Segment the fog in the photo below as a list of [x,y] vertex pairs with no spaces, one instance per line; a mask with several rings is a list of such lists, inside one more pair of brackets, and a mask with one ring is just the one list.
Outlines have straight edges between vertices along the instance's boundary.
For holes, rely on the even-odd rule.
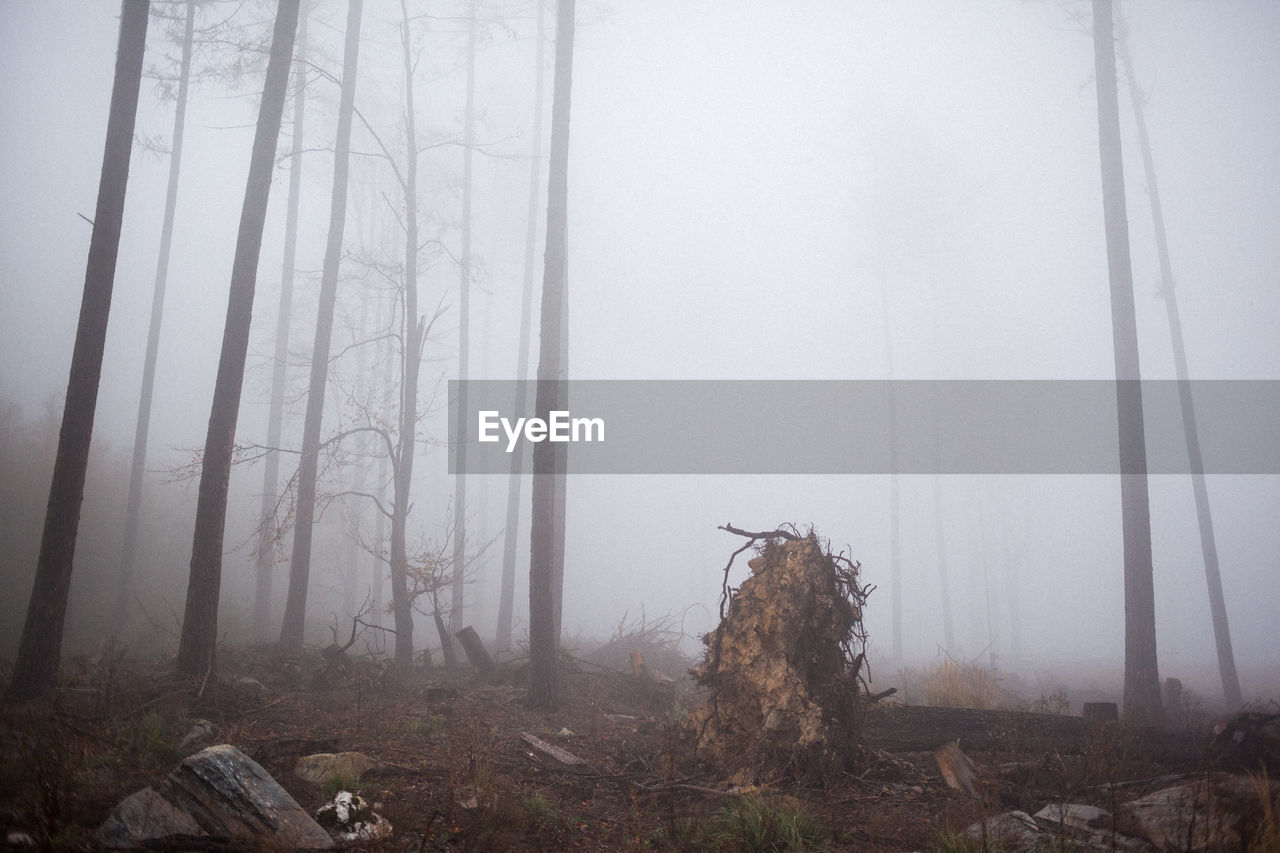
[[[1113,379],[1114,371],[1088,4],[978,0],[964,2],[582,0],[575,48],[569,181],[569,377],[582,379]],[[1123,8],[1147,109],[1192,379],[1280,379],[1280,53],[1280,6],[1269,2],[1130,2]],[[0,397],[13,409],[5,453],[28,453],[3,489],[2,572],[9,588],[0,655],[12,657],[31,580],[83,283],[119,26],[115,4],[53,1],[0,8],[3,103],[0,228]],[[1124,636],[1119,477],[1112,475],[944,475],[937,505],[930,475],[900,476],[903,664],[924,665],[942,655],[983,659],[1030,677],[1117,680]],[[672,614],[691,638],[714,627],[726,560],[742,541],[715,528],[727,522],[762,531],[790,521],[846,547],[876,589],[867,612],[873,674],[891,673],[890,476],[640,475],[571,476],[568,488],[564,629],[567,638],[608,635],[624,616]],[[193,83],[153,412],[143,533],[146,579],[129,635],[137,646],[167,641],[185,589],[196,481],[181,474],[204,442],[261,78],[261,57],[245,61],[240,86],[212,76]],[[533,95],[532,4],[486,0],[477,66],[471,377],[515,378]],[[134,151],[68,627],[70,647],[93,650],[106,630],[96,598],[115,575],[169,159],[139,143]],[[427,345],[421,393],[434,403],[423,425],[410,538],[442,541],[451,511],[443,381],[456,377],[461,150],[465,3],[423,3],[417,101],[425,141],[421,210],[429,221],[421,303],[446,307]],[[1280,477],[1212,474],[1208,479],[1232,638],[1246,698],[1277,695],[1280,595]],[[1150,480],[1160,670],[1212,699],[1220,693],[1190,477],[1159,474]],[[314,72],[309,96],[286,445],[298,446],[331,183],[337,85]],[[1121,111],[1142,377],[1176,376],[1128,90],[1121,89]],[[260,267],[238,442],[264,442],[289,170],[286,121]],[[247,641],[261,466],[233,470],[220,623],[230,642]],[[397,5],[366,3],[357,107],[389,141],[401,134]],[[494,539],[467,590],[467,620],[489,635],[496,618],[506,476],[473,475],[466,511],[476,545]],[[396,228],[375,140],[357,123],[346,253],[369,254]],[[350,531],[336,508],[318,533],[307,642],[323,643],[352,600],[343,590]],[[345,4],[321,0],[310,14],[311,60],[339,76]],[[345,265],[333,351],[356,340],[368,275]],[[174,105],[145,80],[136,135],[168,145]],[[203,27],[230,16],[240,35],[269,28],[270,4],[211,4],[198,18]],[[944,650],[935,517],[940,509],[957,639]],[[528,488],[516,585],[517,636],[527,625]],[[153,20],[146,64],[167,70],[178,49]],[[355,354],[334,360],[335,385],[358,381]],[[235,60],[206,46],[197,68]],[[419,647],[438,642],[424,618],[415,634]],[[276,567],[280,610],[288,562]],[[332,399],[325,429],[341,417]]]

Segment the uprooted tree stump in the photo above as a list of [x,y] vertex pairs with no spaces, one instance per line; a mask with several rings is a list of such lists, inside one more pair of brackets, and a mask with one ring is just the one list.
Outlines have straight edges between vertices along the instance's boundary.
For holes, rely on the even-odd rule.
[[858,582],[859,564],[842,555],[834,555],[812,532],[802,537],[792,529],[753,534],[727,526],[722,529],[751,538],[734,556],[755,544],[759,555],[749,561],[751,575],[732,596],[726,582],[733,558],[725,568],[726,583],[719,627],[703,638],[708,650],[693,674],[699,683],[711,691],[708,700],[685,717],[684,729],[694,740],[698,756],[739,781],[809,777],[855,765],[860,754],[861,729],[868,697],[864,678],[866,638],[861,615],[869,589]]

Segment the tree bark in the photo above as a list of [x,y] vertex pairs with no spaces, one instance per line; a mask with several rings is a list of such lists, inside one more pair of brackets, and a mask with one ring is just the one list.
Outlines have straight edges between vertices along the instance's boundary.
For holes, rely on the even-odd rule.
[[300,0],[279,0],[237,239],[222,346],[201,470],[188,588],[176,669],[179,675],[202,678],[214,665],[223,542],[231,461],[246,359],[257,270],[295,34]]
[[[554,444],[555,470],[552,510],[552,566],[553,634],[558,649],[562,631],[563,598],[566,536],[568,442]],[[569,295],[568,236],[566,227],[565,248],[565,271],[561,305],[559,378],[564,381],[559,384],[555,408],[564,411],[570,411],[567,380],[569,375]]]
[[[283,257],[268,418],[267,444],[270,449],[280,447],[283,424],[284,399],[289,353],[293,288],[296,266],[297,225],[300,201],[306,93],[306,52],[307,22],[305,14],[301,14],[298,28],[296,58],[294,70],[294,105],[289,184]],[[253,616],[254,636],[260,642],[268,640],[271,632],[271,612],[274,596],[274,542],[278,534],[274,529],[275,508],[279,498],[279,452],[272,449],[265,459],[263,491],[260,513],[260,535],[256,560],[256,579]]]
[[[568,151],[574,27],[574,0],[558,0],[556,52],[553,95],[546,245],[540,324],[541,334],[535,408],[538,417],[547,419],[551,410],[558,407],[561,388],[560,341],[566,262]],[[548,441],[536,444],[533,456],[533,515],[531,527],[530,602],[530,705],[544,710],[554,707],[558,698],[556,663],[558,639],[555,635],[554,556],[554,492],[557,472],[555,446]]]
[[343,73],[339,107],[330,221],[322,274],[298,479],[298,491],[289,584],[280,641],[286,648],[300,648],[303,643],[313,532],[321,425],[327,384],[328,368],[346,214],[351,131],[358,64],[361,15],[364,0],[349,0],[345,39]]
[[464,113],[463,169],[460,276],[459,283],[459,398],[457,406],[457,467],[455,476],[453,572],[449,621],[451,634],[463,626],[465,597],[467,483],[466,468],[467,443],[464,439],[467,404],[466,383],[469,377],[469,333],[471,273],[472,167],[472,150],[474,143],[474,103],[477,14],[476,1],[471,0],[470,11],[465,106]]
[[1119,119],[1112,0],[1093,0],[1093,13],[1101,169],[1112,316],[1118,416],[1124,563],[1125,619],[1125,675],[1124,708],[1125,716],[1138,721],[1154,721],[1160,717],[1160,698],[1156,646],[1153,573],[1144,424]]
[[117,583],[114,625],[117,632],[122,631],[128,620],[129,604],[132,598],[134,566],[138,534],[157,356],[161,329],[178,189],[191,64],[195,10],[195,0],[188,0],[185,20],[166,198],[145,357],[126,505],[126,514],[121,559]]
[[[544,83],[545,7],[542,0],[537,0],[537,27],[535,57],[534,115],[531,148],[530,178],[520,325],[517,359],[514,415],[523,418],[527,405],[527,385],[536,239],[537,233],[542,154]],[[511,649],[514,600],[515,569],[520,513],[520,500],[527,453],[524,441],[513,449],[509,479],[496,645],[500,652]]]
[[1235,663],[1223,591],[1213,523],[1209,502],[1194,406],[1192,398],[1182,329],[1160,196],[1145,114],[1144,96],[1136,80],[1127,42],[1127,34],[1121,20],[1118,46],[1128,82],[1148,190],[1161,275],[1161,291],[1165,300],[1179,390],[1181,412],[1188,454],[1217,655],[1225,702],[1229,710],[1237,709],[1244,703]]
[[148,0],[122,0],[121,22],[100,183],[66,397],[35,578],[7,699],[18,702],[42,695],[52,689],[57,672],[79,520],[116,267],[142,67],[149,10]]

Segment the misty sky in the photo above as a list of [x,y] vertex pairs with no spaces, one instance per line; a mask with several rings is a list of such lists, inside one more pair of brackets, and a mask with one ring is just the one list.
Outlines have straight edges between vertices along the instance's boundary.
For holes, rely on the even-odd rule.
[[[571,377],[596,379],[1109,378],[1113,373],[1091,39],[1071,17],[1089,4],[1022,0],[884,1],[582,0],[574,69],[570,195]],[[1280,6],[1268,0],[1129,0],[1134,60],[1143,83],[1193,379],[1280,379]],[[90,232],[96,194],[115,48],[117,3],[57,0],[0,5],[1,145],[0,395],[35,413],[65,388]],[[888,478],[580,477],[571,483],[565,630],[607,633],[624,613],[684,613],[689,632],[711,628],[725,559],[740,543],[713,528],[727,521],[749,528],[808,522],[860,560],[878,590],[868,612],[874,650],[888,647]],[[1117,669],[1123,659],[1118,486],[1115,477],[947,477],[942,502],[961,653],[1052,667],[1075,659]],[[204,440],[259,82],[250,77],[238,92],[210,82],[193,88],[152,430],[156,479]],[[532,59],[526,3],[509,30],[493,29],[476,68],[484,156],[476,157],[475,251],[481,260],[471,363],[495,379],[513,376],[527,196]],[[168,160],[135,147],[94,442],[125,455],[131,445]],[[1209,478],[1236,654],[1246,674],[1273,663],[1280,603],[1280,482],[1259,476]],[[1185,477],[1154,477],[1151,483],[1161,674],[1213,672],[1214,659],[1190,486]],[[1126,90],[1120,96],[1143,377],[1174,377],[1145,191]],[[902,478],[907,655],[929,661],[941,642],[931,482]],[[263,438],[287,168],[273,185],[239,437]],[[328,208],[331,162],[321,150],[307,159],[294,353],[306,357]],[[399,91],[394,44],[397,6],[367,2],[358,105],[392,129]],[[460,37],[442,22],[427,39],[419,104],[427,134],[456,134],[461,110]],[[427,156],[423,176],[435,221],[456,221],[456,150]],[[423,449],[418,521],[427,526],[450,492],[442,447]],[[457,370],[456,312],[446,314],[429,349],[424,386]],[[324,1],[311,28],[323,63],[336,68],[344,7]],[[261,483],[258,470],[234,477],[231,543],[244,541]],[[173,108],[144,83],[137,134],[169,139]],[[309,116],[308,147],[330,147],[337,91],[322,84]],[[457,268],[438,258],[425,275],[424,304],[456,300]],[[492,530],[501,523],[505,477],[472,487],[488,501],[470,510]],[[493,619],[497,582],[489,576],[470,592],[477,624]],[[253,557],[244,550],[227,555],[227,577],[245,580]],[[173,50],[152,26],[147,63]],[[352,205],[378,203],[355,189]],[[357,127],[355,147],[374,149]]]

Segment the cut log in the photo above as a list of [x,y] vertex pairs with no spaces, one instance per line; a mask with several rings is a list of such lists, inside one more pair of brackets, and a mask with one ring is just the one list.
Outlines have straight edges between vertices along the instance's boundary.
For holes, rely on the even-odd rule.
[[952,741],[934,750],[934,757],[943,778],[948,787],[962,792],[971,798],[980,799],[977,771],[972,760],[962,752],[956,742]]
[[633,650],[630,655],[634,675],[642,680],[659,684],[674,684],[673,678],[648,666],[645,662],[642,653],[638,650]]
[[865,741],[870,746],[892,752],[932,751],[950,742],[957,741],[970,752],[1007,748],[1013,743],[1033,738],[1053,743],[1061,751],[1078,752],[1084,744],[1085,724],[1080,717],[1042,714],[1018,711],[875,705],[868,710],[864,730]]
[[494,663],[492,658],[485,648],[476,631],[469,625],[454,634],[460,642],[469,661],[476,670],[482,673],[487,673],[493,670]]

